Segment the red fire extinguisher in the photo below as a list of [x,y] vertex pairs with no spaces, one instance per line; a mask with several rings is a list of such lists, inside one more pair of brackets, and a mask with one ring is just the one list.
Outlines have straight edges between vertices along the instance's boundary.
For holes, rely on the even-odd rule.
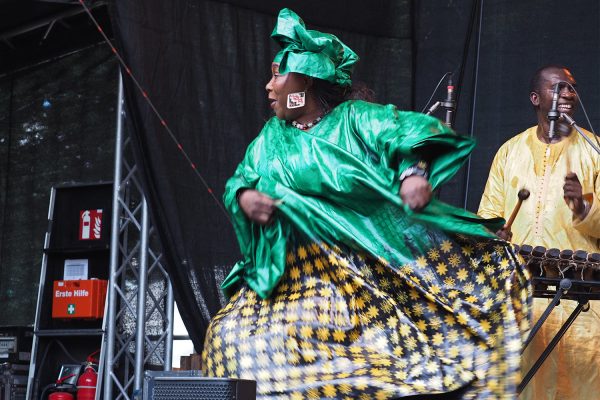
[[[99,361],[93,356],[98,354],[100,350],[98,350],[88,356],[86,360],[86,365],[84,371],[80,376],[77,382],[77,400],[94,400],[95,398],[97,382],[97,373],[93,366],[93,365]],[[63,400],[61,399],[54,399],[57,400]]]
[[48,396],[48,400],[74,400],[73,394],[66,392],[53,392]]
[[[74,400],[74,394],[64,391],[57,391],[50,394],[47,399],[50,400]],[[75,374],[71,374],[59,379],[58,379],[54,385],[55,388],[59,390],[64,390],[64,381],[76,375]]]

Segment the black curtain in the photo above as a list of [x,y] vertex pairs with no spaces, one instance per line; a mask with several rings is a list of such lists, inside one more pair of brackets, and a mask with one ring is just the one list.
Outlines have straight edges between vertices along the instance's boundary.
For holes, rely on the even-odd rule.
[[[477,210],[494,154],[506,140],[536,123],[536,118],[529,100],[529,82],[536,69],[544,65],[554,63],[569,66],[578,83],[578,90],[594,126],[598,129],[600,120],[600,53],[597,48],[600,37],[600,3],[592,0],[576,0],[568,2],[556,0],[480,0],[458,1],[432,0],[424,2],[415,2],[415,108],[420,110],[425,104],[437,82],[446,71],[458,72],[463,63],[465,71],[460,87],[461,94],[457,109],[455,129],[460,133],[473,136],[478,144],[468,165],[447,185],[441,190],[441,199],[472,211]],[[580,109],[575,116],[578,124],[589,129]],[[445,85],[435,98],[445,98]]]
[[[473,136],[479,143],[468,165],[439,193],[443,201],[476,211],[493,155],[503,141],[536,123],[528,98],[530,77],[539,66],[555,62],[571,67],[593,124],[598,122],[600,54],[596,47],[600,37],[598,1],[575,0],[567,3],[556,0],[391,1],[256,1],[122,1],[113,3],[111,15],[119,50],[219,201],[224,183],[242,157],[245,149],[269,115],[264,88],[269,75],[269,65],[276,50],[269,37],[279,8],[292,7],[311,27],[335,33],[361,56],[354,76],[376,90],[379,102],[395,104],[403,109],[421,110],[442,74],[452,70],[460,93],[454,128],[460,133]],[[126,79],[128,123],[136,143],[137,161],[142,168],[147,195],[164,246],[179,308],[197,349],[201,348],[206,323],[223,302],[217,287],[230,266],[239,258],[238,247],[226,216],[188,164],[130,80]],[[444,83],[432,101],[445,98]],[[581,111],[576,120],[585,126]]]
[[118,48],[134,75],[166,122],[202,177],[198,177],[131,80],[125,78],[127,125],[134,139],[137,163],[140,167],[154,223],[158,229],[180,312],[197,350],[201,349],[207,323],[224,302],[218,287],[230,267],[241,257],[229,220],[220,205],[225,182],[243,156],[246,147],[270,116],[264,87],[270,77],[270,64],[277,49],[270,38],[278,10],[286,5],[303,17],[310,28],[322,29],[337,35],[361,56],[355,76],[375,90],[380,102],[394,103],[403,108],[411,108],[412,92],[412,48],[411,5],[409,1],[380,1],[376,8],[359,1],[266,1],[253,3],[238,1],[131,1],[120,0],[111,5],[111,15]]
[[18,326],[33,325],[45,234],[48,228],[48,210],[51,187],[58,184],[108,182],[112,180],[114,165],[114,140],[118,69],[117,63],[108,47],[104,43],[76,50],[71,53],[4,75],[0,80],[0,301],[2,307],[0,326],[14,325]]

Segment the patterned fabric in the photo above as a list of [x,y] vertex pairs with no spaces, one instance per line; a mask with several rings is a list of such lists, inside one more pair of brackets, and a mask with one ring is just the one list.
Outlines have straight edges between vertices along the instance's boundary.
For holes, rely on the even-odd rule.
[[246,286],[238,291],[227,306],[216,315],[209,328],[203,353],[203,373],[208,376],[245,378],[257,381],[258,399],[388,399],[420,394],[445,393],[466,386],[465,399],[498,399],[513,398],[518,381],[522,331],[526,329],[530,288],[525,270],[515,262],[512,251],[502,242],[481,238],[475,239],[429,231],[429,239],[433,245],[424,255],[415,254],[415,261],[404,265],[391,265],[385,261],[344,247],[332,247],[320,242],[297,239],[288,246],[285,275],[269,299],[264,300]]

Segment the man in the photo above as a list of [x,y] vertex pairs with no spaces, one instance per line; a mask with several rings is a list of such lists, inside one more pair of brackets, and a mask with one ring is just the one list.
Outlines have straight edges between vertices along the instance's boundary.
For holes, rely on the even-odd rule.
[[[558,84],[558,112],[572,116],[578,103],[574,78],[567,68],[550,64],[538,70],[531,81],[530,100],[536,112],[537,124],[507,141],[496,154],[479,208],[478,214],[485,218],[498,217],[508,218],[517,203],[519,190],[526,187],[530,192],[529,198],[524,201],[512,227],[499,230],[498,235],[517,244],[541,245],[545,247],[600,252],[600,156],[561,116],[556,123],[555,133],[550,136],[548,114],[552,106],[553,91]],[[582,312],[521,395],[523,399],[565,400],[591,399],[600,397],[600,303],[592,300],[589,312]],[[528,371],[577,304],[566,299],[555,309],[525,353],[523,361],[524,373]],[[534,322],[542,314],[550,300],[535,298],[533,310]],[[585,131],[586,135],[595,141],[594,134]]]

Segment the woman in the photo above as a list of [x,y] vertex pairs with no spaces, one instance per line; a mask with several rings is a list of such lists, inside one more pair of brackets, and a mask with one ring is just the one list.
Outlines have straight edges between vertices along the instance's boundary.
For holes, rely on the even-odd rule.
[[522,330],[525,326],[529,290],[524,271],[517,267],[512,252],[487,229],[478,217],[431,199],[432,189],[451,178],[475,145],[467,138],[458,136],[435,119],[360,100],[345,100],[358,95],[351,85],[351,70],[358,57],[335,36],[306,29],[302,20],[289,9],[281,10],[272,36],[282,47],[272,65],[272,78],[266,86],[269,101],[275,113],[252,144],[227,186],[224,199],[232,217],[244,258],[235,267],[222,286],[232,300],[212,319],[203,351],[203,372],[207,375],[256,379],[259,398],[349,398],[382,399],[421,395],[431,399],[444,394],[465,398],[514,398]]

